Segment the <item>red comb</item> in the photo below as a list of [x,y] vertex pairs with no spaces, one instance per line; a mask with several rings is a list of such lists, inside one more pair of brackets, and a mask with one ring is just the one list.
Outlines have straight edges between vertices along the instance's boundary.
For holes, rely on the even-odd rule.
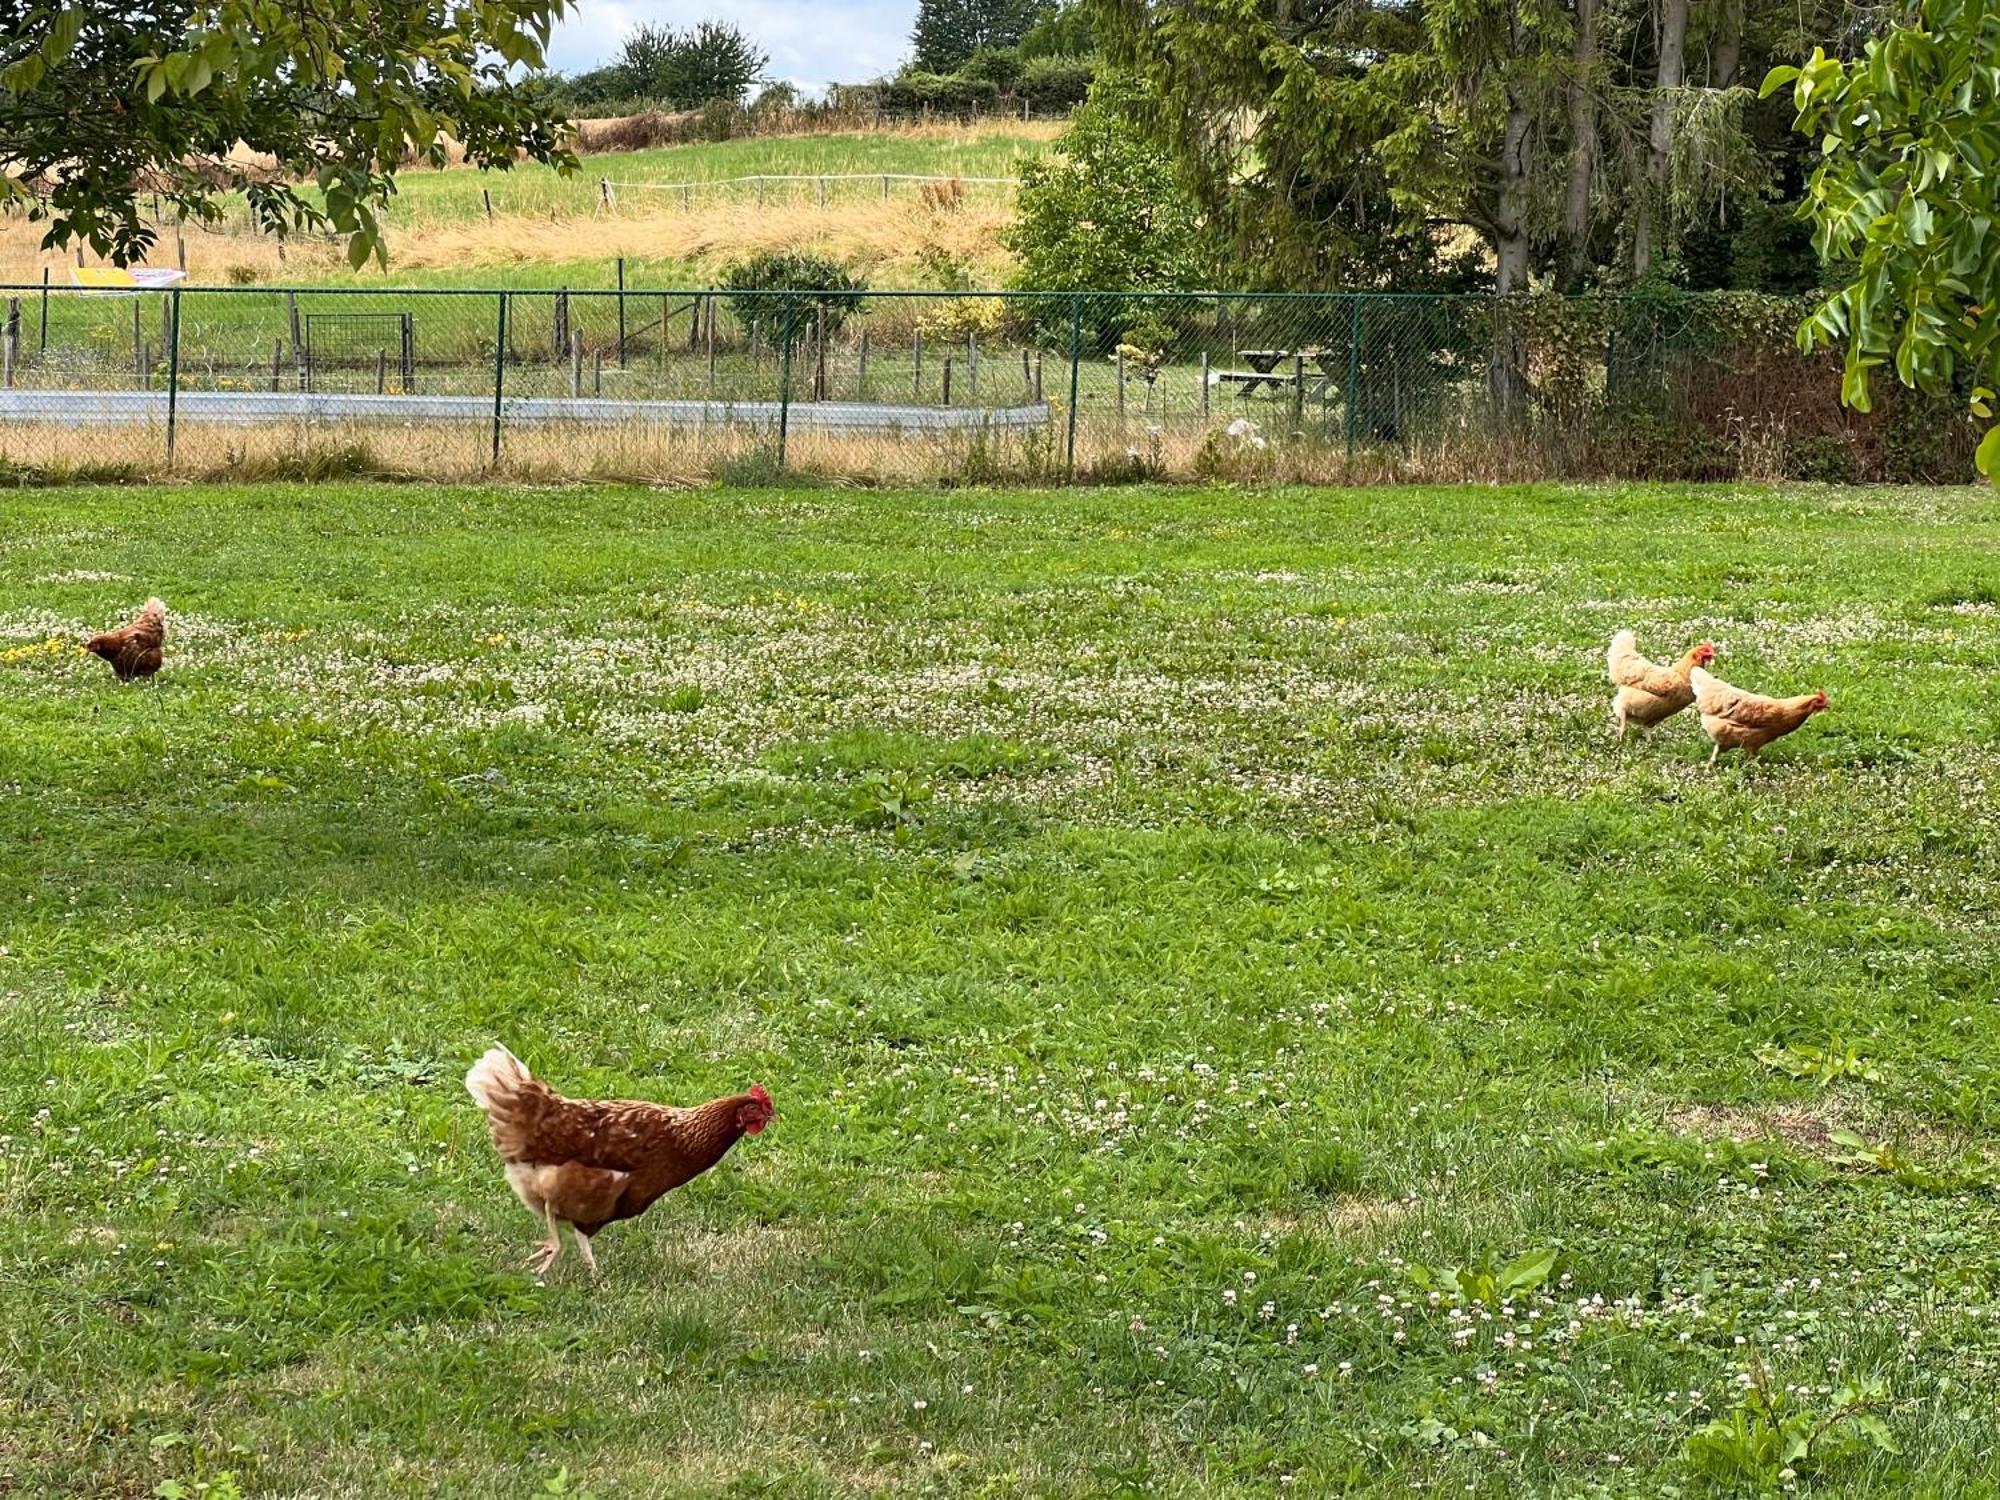
[[761,1084],[753,1084],[749,1091],[749,1096],[755,1101],[768,1107],[772,1104],[771,1097]]

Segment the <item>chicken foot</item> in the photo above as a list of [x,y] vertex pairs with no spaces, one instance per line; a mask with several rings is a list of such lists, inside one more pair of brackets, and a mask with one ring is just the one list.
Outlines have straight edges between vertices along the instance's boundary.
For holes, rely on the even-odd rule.
[[579,1229],[572,1225],[578,1250],[589,1273],[593,1280],[600,1279],[599,1268],[588,1237]]

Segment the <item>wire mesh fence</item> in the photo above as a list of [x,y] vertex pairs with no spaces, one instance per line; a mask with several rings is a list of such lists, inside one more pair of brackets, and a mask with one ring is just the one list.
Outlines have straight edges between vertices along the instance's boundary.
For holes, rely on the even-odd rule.
[[465,291],[229,288],[128,292],[33,286],[0,289],[0,463],[20,468],[252,473],[317,465],[427,474],[747,478],[793,471],[882,480],[1206,478],[1322,480],[1593,475],[1933,480],[1964,477],[1971,450],[1961,408],[1890,399],[1869,417],[1842,410],[1827,358],[1799,355],[1791,339],[1803,307],[1781,299],[1658,295],[1570,299],[1416,295],[951,293],[682,290]]

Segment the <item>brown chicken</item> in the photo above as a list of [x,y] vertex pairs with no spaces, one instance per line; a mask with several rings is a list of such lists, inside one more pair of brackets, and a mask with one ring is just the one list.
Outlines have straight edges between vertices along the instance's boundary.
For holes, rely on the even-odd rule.
[[1608,679],[1617,687],[1610,708],[1620,740],[1626,737],[1629,724],[1649,730],[1690,705],[1695,699],[1689,676],[1693,670],[1707,666],[1718,655],[1714,644],[1704,640],[1688,651],[1671,667],[1660,666],[1637,652],[1634,632],[1625,629],[1614,635],[1607,656]]
[[608,1224],[640,1215],[659,1197],[716,1165],[743,1135],[760,1133],[775,1115],[770,1097],[760,1084],[743,1093],[685,1109],[641,1101],[579,1101],[557,1095],[506,1048],[497,1045],[480,1058],[466,1075],[465,1086],[484,1111],[510,1185],[528,1209],[547,1224],[547,1238],[528,1259],[531,1270],[544,1274],[561,1255],[560,1225],[570,1225],[583,1260],[594,1277],[598,1267],[588,1239]]
[[120,629],[97,634],[85,643],[85,650],[109,662],[120,681],[149,677],[158,671],[162,665],[165,634],[165,605],[158,597],[147,600],[129,624]]
[[1739,689],[1698,668],[1690,676],[1703,729],[1715,744],[1709,764],[1713,765],[1723,749],[1742,749],[1747,757],[1754,757],[1763,746],[1797,729],[1815,714],[1830,707],[1825,691],[1778,700]]

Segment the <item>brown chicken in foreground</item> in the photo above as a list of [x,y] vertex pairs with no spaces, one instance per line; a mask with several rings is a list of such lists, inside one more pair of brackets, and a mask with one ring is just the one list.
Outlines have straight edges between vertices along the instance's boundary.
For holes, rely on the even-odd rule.
[[1716,658],[1717,649],[1706,639],[1687,651],[1671,668],[1658,665],[1637,652],[1635,633],[1624,629],[1613,636],[1607,656],[1608,679],[1617,687],[1610,708],[1620,740],[1625,738],[1630,724],[1649,730],[1690,705],[1695,700],[1690,675],[1695,669],[1705,667]]
[[110,663],[119,681],[150,677],[162,666],[165,634],[165,607],[163,601],[156,597],[147,600],[129,624],[119,629],[98,634],[85,642],[85,649]]
[[1830,707],[1825,691],[1778,700],[1739,689],[1698,668],[1690,676],[1702,727],[1714,743],[1710,764],[1714,764],[1723,749],[1742,749],[1748,757],[1754,757],[1763,746],[1797,729],[1813,715]]
[[479,1059],[466,1075],[465,1086],[484,1111],[509,1182],[524,1204],[546,1224],[548,1236],[528,1260],[536,1275],[546,1272],[561,1255],[560,1225],[570,1225],[586,1267],[596,1276],[598,1267],[588,1239],[608,1224],[641,1215],[658,1197],[715,1166],[743,1134],[759,1134],[775,1115],[771,1099],[762,1086],[687,1109],[640,1101],[585,1101],[566,1099],[538,1080],[506,1047],[496,1046]]

